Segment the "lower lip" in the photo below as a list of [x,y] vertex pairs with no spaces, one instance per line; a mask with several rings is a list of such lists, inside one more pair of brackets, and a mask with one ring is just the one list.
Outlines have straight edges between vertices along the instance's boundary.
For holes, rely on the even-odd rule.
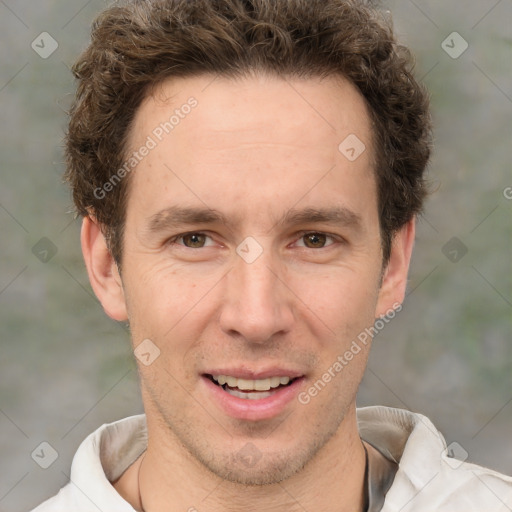
[[296,398],[304,379],[303,377],[295,379],[292,383],[275,391],[272,396],[256,400],[239,398],[231,395],[220,386],[213,383],[207,376],[202,376],[202,380],[207,388],[207,392],[212,396],[214,401],[227,415],[236,419],[254,421],[270,419],[282,413],[290,402]]

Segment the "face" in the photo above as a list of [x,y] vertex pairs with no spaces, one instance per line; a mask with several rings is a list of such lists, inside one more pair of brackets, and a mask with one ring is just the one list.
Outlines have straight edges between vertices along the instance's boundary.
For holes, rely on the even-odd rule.
[[[110,315],[121,319],[125,306],[135,347],[144,342],[147,365],[138,361],[148,425],[164,446],[181,446],[192,459],[225,479],[247,484],[276,483],[296,473],[337,437],[355,406],[355,396],[365,368],[370,343],[359,343],[359,351],[340,368],[336,365],[362,332],[396,303],[392,271],[383,272],[370,122],[363,98],[352,85],[340,79],[287,80],[260,76],[235,80],[205,76],[166,82],[141,104],[131,131],[130,152],[153,143],[130,176],[124,240],[120,298],[101,301]],[[367,147],[354,161],[351,149],[339,145],[351,134]],[[173,126],[166,134],[161,126],[175,114]],[[401,274],[406,266],[399,255]],[[331,380],[322,377],[330,368]]]

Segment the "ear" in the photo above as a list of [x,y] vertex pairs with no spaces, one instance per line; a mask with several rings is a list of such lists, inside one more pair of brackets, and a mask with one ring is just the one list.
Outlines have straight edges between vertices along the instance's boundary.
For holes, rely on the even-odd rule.
[[82,250],[91,285],[96,295],[108,316],[117,321],[127,321],[127,312],[123,287],[118,268],[107,246],[106,240],[97,221],[92,217],[84,217],[81,232],[81,240]]
[[409,267],[415,236],[415,218],[413,218],[397,232],[393,238],[390,257],[383,275],[382,282],[379,294],[376,311],[376,318],[386,315],[392,309],[396,309],[397,305],[403,302],[405,295]]

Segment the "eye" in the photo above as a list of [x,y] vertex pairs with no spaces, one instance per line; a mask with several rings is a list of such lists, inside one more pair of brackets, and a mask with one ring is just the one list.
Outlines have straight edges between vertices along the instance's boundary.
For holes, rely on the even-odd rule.
[[333,244],[333,237],[324,233],[313,232],[303,234],[299,240],[303,241],[303,245],[298,244],[300,246],[313,249],[320,249]]
[[[195,249],[202,248],[213,244],[210,237],[203,233],[195,232],[183,234],[173,238],[169,243],[176,243],[185,247]],[[207,242],[210,241],[210,243]]]

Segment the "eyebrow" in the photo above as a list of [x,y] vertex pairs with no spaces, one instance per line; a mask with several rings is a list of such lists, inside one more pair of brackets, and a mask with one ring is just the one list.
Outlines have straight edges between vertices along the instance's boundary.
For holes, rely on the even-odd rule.
[[342,225],[347,227],[360,228],[362,225],[362,220],[360,216],[351,210],[345,207],[335,207],[331,208],[305,208],[300,210],[294,209],[289,210],[277,224],[283,226],[299,224],[316,223],[324,223]]
[[[147,230],[151,233],[156,233],[181,226],[186,225],[209,224],[222,224],[229,227],[232,223],[225,215],[215,209],[191,207],[183,207],[173,206],[160,211],[150,217],[147,226]],[[277,226],[284,227],[301,224],[316,223],[324,223],[340,225],[356,229],[362,227],[362,220],[360,216],[348,208],[342,207],[334,207],[332,208],[314,208],[292,209],[285,213],[282,218],[275,222],[271,230]]]
[[217,223],[228,224],[226,217],[221,213],[215,210],[206,208],[180,207],[174,206],[165,209],[151,216],[148,223],[148,232],[155,233],[177,226],[191,224],[212,224]]

